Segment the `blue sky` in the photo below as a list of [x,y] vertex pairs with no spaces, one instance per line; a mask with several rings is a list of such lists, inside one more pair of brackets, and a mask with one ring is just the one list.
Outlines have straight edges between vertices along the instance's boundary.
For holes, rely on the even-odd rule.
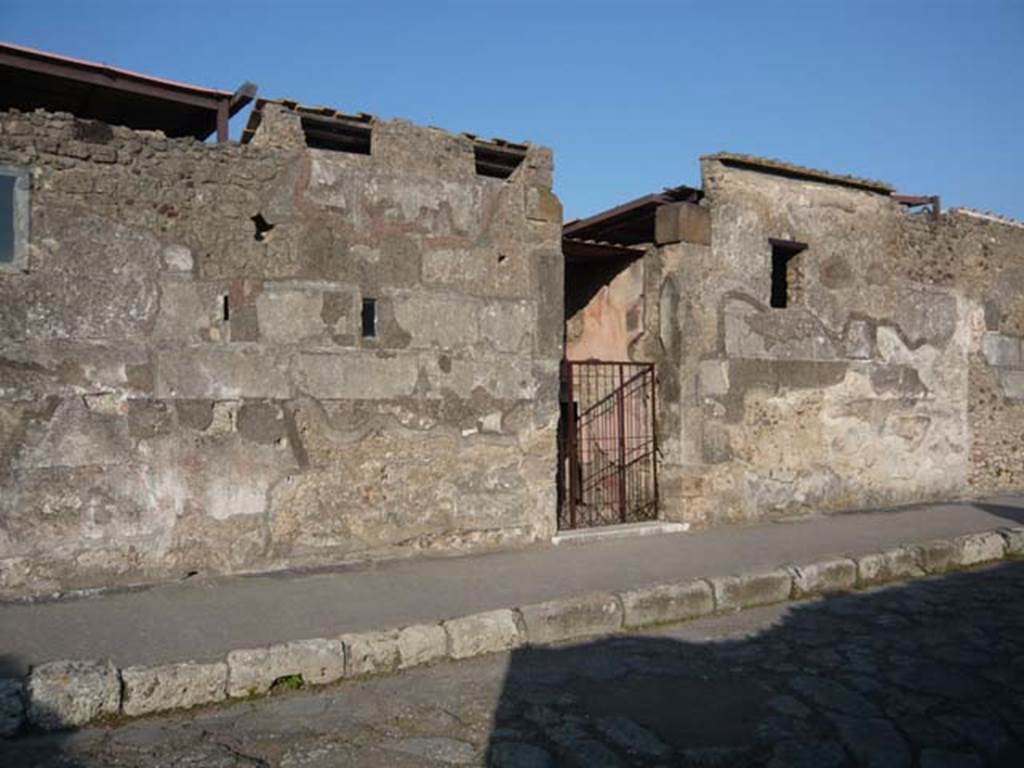
[[585,215],[664,186],[699,183],[698,156],[722,149],[777,157],[811,166],[887,180],[909,194],[942,194],[944,205],[968,205],[1024,219],[1024,3],[1019,0],[702,1],[476,2],[303,2],[176,0],[164,3],[122,0],[0,0],[0,39],[229,90],[248,78],[259,84],[261,94],[409,119],[454,130],[547,144],[556,150],[556,188],[570,217]]

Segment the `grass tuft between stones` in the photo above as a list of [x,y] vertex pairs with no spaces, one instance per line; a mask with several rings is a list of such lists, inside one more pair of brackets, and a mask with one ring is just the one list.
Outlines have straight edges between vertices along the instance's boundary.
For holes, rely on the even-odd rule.
[[270,688],[271,693],[286,691],[297,690],[303,688],[305,684],[302,674],[292,674],[275,679]]

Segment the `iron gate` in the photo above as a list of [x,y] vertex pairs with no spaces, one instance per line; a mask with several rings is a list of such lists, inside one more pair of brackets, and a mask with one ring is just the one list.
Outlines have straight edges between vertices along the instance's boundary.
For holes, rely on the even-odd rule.
[[658,499],[656,453],[654,365],[649,363],[582,361],[563,361],[558,524],[560,529],[599,526],[657,519]]

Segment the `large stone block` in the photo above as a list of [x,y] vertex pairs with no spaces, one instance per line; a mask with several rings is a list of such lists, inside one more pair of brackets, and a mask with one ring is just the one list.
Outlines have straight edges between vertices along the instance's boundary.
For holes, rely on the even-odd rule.
[[402,669],[429,663],[445,658],[447,654],[447,635],[442,625],[415,625],[403,628],[398,633],[398,642],[400,658],[400,665]]
[[690,582],[675,584],[666,584],[630,590],[619,594],[624,613],[623,624],[628,629],[658,624],[682,621],[709,614],[714,611],[714,598],[711,586],[706,580],[696,580]]
[[558,198],[547,188],[536,186],[526,186],[525,191],[525,207],[527,219],[561,224],[563,213],[562,205]]
[[918,561],[924,572],[930,574],[943,572],[956,566],[956,548],[950,540],[938,539],[917,546]]
[[19,730],[24,720],[25,714],[23,685],[20,680],[6,679],[0,679],[0,738],[11,736]]
[[419,377],[419,360],[416,355],[402,354],[379,355],[371,351],[353,351],[337,353],[300,353],[296,359],[296,383],[303,391],[316,398],[331,399],[372,400],[405,397],[412,395]]
[[27,685],[28,718],[31,723],[47,730],[53,730],[79,726],[101,717],[117,715],[121,700],[121,683],[118,671],[109,661],[77,660],[63,660],[43,664],[31,670]]
[[591,595],[556,600],[521,607],[520,612],[524,621],[528,641],[533,644],[548,643],[591,635],[610,634],[619,631],[622,626],[622,606],[613,594],[600,593]]
[[397,632],[388,631],[341,635],[339,639],[345,645],[346,677],[357,677],[390,672],[398,668],[400,661],[400,649]]
[[134,716],[175,709],[186,709],[199,705],[225,700],[228,674],[228,665],[222,662],[206,664],[186,662],[152,667],[130,667],[122,670],[123,692],[122,710],[125,715]]
[[918,556],[915,550],[909,547],[899,547],[882,552],[865,555],[856,559],[857,567],[857,581],[859,586],[864,586],[917,577],[923,573],[918,561]]
[[705,245],[711,245],[711,222],[709,209],[692,203],[678,202],[658,206],[655,216],[655,241],[659,244],[683,242]]
[[1024,370],[1001,370],[999,378],[1005,397],[1015,400],[1024,400]]
[[236,650],[228,654],[227,663],[229,671],[227,692],[230,697],[243,697],[267,692],[276,680],[300,674],[305,684],[315,685],[330,683],[342,678],[345,672],[345,651],[341,640],[312,639],[290,642],[259,649]]
[[267,348],[252,345],[240,346],[208,345],[158,351],[157,395],[162,398],[200,399],[207,398],[221,400],[252,398],[284,399],[290,396],[291,390],[288,374],[288,356],[271,353]]
[[448,637],[448,645],[452,659],[464,659],[487,653],[498,652],[512,649],[521,646],[525,639],[519,628],[515,613],[511,610],[501,609],[471,615],[445,621],[442,625]]
[[1024,527],[1015,527],[1002,530],[1000,533],[1004,538],[1007,556],[1017,557],[1024,556]]
[[792,588],[792,581],[790,573],[782,568],[774,571],[715,578],[710,580],[715,596],[716,610],[720,611],[737,610],[789,600]]
[[982,338],[982,352],[989,365],[995,367],[1020,367],[1022,363],[1021,340],[1016,337],[988,331]]
[[963,535],[953,540],[956,564],[960,566],[968,566],[1003,559],[1006,549],[1006,544],[1002,536],[996,530],[980,533]]
[[857,572],[856,564],[853,560],[846,558],[836,558],[798,566],[792,568],[793,590],[793,597],[799,597],[853,589],[855,585]]

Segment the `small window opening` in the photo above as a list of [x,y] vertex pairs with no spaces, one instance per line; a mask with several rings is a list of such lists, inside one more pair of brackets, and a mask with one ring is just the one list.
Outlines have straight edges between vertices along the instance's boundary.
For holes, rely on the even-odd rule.
[[478,143],[474,145],[475,168],[478,175],[504,179],[509,178],[522,162],[526,154],[526,147],[521,145],[513,145],[501,142],[493,143]]
[[301,125],[305,138],[306,145],[311,148],[367,155],[371,154],[372,127],[370,123],[362,120],[321,117],[301,116]]
[[10,264],[14,262],[15,256],[15,226],[14,222],[15,206],[15,190],[16,176],[0,174],[0,263]]
[[774,308],[785,308],[794,302],[799,295],[802,287],[802,275],[799,262],[796,257],[807,248],[806,244],[793,241],[774,240],[770,240],[771,248],[771,283],[770,306]]
[[222,298],[222,310],[223,320],[226,322],[230,320],[230,308],[229,295],[225,294]]
[[366,298],[362,301],[361,324],[362,338],[375,338],[377,334],[376,300],[371,298]]
[[260,212],[251,217],[252,222],[253,221],[255,229],[254,239],[260,242],[265,241],[269,233],[274,229],[275,225],[270,223],[263,217]]

